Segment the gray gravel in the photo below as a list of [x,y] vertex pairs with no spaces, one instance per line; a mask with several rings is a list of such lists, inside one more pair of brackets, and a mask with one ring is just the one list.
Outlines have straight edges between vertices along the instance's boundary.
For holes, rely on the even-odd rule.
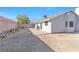
[[39,38],[34,35],[27,29],[21,29],[23,30],[19,30],[21,31],[10,35],[9,36],[9,37],[5,39],[0,39],[0,52],[53,52],[53,50],[51,49],[45,44],[41,41],[40,40]]

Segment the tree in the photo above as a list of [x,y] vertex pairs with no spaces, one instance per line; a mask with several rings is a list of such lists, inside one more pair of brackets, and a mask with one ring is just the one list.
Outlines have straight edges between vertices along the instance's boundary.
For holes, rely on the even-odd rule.
[[29,17],[25,15],[19,15],[16,17],[17,19],[18,24],[26,24],[30,23]]

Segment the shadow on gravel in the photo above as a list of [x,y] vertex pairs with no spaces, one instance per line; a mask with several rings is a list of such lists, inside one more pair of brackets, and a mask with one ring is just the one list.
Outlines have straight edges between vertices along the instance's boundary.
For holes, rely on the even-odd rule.
[[39,38],[32,33],[29,29],[25,28],[26,29],[21,29],[19,32],[15,33],[14,33],[10,35],[9,36],[7,39],[0,39],[0,52],[54,52],[54,50],[53,50],[47,46],[44,42],[39,39],[41,38]]
[[28,29],[29,32],[36,38],[38,38],[36,39],[42,43],[44,49],[42,50],[47,49],[49,51],[41,51],[44,52],[55,52],[55,51],[51,49],[51,48],[47,46],[48,45],[43,42],[44,41],[39,40],[41,39],[35,35]]

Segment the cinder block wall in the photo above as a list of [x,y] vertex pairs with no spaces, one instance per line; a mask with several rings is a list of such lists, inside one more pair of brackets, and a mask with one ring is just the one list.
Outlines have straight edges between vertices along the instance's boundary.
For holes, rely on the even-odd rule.
[[17,23],[16,22],[3,17],[0,17],[0,32],[8,30],[12,28],[16,28],[17,27]]

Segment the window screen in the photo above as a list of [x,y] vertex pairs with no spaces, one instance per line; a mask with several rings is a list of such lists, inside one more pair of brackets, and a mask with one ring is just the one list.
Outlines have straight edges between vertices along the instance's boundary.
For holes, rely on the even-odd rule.
[[73,27],[73,21],[70,21],[70,25],[68,26]]

